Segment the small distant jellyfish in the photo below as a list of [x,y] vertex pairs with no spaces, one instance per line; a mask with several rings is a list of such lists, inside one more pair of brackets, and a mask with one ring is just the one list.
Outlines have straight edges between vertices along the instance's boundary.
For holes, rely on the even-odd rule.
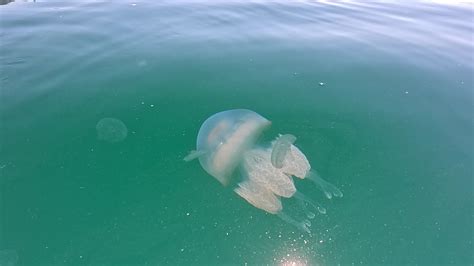
[[[197,149],[186,156],[183,160],[188,161],[198,158],[203,169],[225,186],[232,185],[234,192],[255,207],[275,215],[304,232],[310,233],[311,219],[315,218],[314,210],[322,214],[326,214],[326,209],[306,195],[298,191],[295,187],[293,177],[312,181],[325,195],[328,199],[344,196],[338,188],[321,178],[311,166],[305,155],[294,144],[296,137],[290,134],[280,135],[269,143],[256,143],[263,131],[271,125],[270,121],[253,111],[244,109],[224,111],[213,115],[202,124],[197,137]],[[306,219],[298,219],[291,216],[284,207],[282,203],[282,198],[296,198],[306,215]]]
[[112,143],[122,142],[127,136],[128,130],[126,126],[121,120],[114,118],[103,118],[98,122],[96,126],[97,134],[97,138],[100,140]]
[[137,66],[140,67],[144,67],[148,65],[148,62],[145,60],[140,60],[137,62]]
[[18,255],[18,254],[15,250],[9,249],[5,249],[7,250],[0,250],[0,265],[3,266],[16,266],[19,258]]

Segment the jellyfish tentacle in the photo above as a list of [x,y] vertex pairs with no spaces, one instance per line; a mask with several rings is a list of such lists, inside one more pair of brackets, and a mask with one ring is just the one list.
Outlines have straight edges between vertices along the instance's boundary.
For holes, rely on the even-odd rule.
[[343,194],[337,187],[323,179],[314,171],[310,171],[306,178],[310,180],[320,188],[324,193],[327,198],[330,199],[334,196],[335,197],[343,197]]
[[304,219],[303,222],[305,224],[309,227],[311,227],[312,224],[310,220],[306,219]]
[[184,161],[188,162],[197,158],[207,153],[205,152],[207,151],[201,151],[203,150],[199,151],[193,150],[191,151],[190,151],[188,155],[183,158]]
[[308,209],[304,201],[302,200],[297,200],[297,201],[302,208],[305,213],[307,217],[307,218],[312,219],[314,219],[316,215],[315,213],[309,210]]
[[275,141],[273,145],[271,156],[271,162],[274,167],[279,169],[283,167],[283,162],[292,145],[296,140],[295,136],[290,134],[286,134],[284,135],[280,135]]
[[295,198],[302,202],[303,206],[306,202],[307,203],[313,207],[313,208],[318,210],[318,212],[322,214],[326,214],[326,210],[323,206],[318,203],[313,201],[309,198],[300,192],[298,190],[294,195]]
[[306,233],[311,234],[311,232],[309,228],[310,225],[304,221],[299,222],[293,218],[281,211],[276,214],[279,218],[288,223],[296,227],[300,230]]
[[310,211],[309,210],[306,214],[309,219],[314,219],[315,217],[315,213]]

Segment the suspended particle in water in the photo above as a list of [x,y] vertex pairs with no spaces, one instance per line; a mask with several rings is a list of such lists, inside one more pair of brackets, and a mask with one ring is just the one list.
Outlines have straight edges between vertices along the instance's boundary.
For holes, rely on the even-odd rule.
[[112,143],[120,142],[124,140],[127,136],[128,130],[125,124],[121,120],[114,118],[103,118],[98,122],[96,126],[97,134],[97,138],[100,140]]

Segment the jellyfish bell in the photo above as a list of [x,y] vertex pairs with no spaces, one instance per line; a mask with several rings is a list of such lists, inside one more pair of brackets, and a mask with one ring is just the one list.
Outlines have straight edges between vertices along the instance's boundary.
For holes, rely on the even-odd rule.
[[125,124],[120,120],[115,118],[107,117],[100,119],[96,125],[97,137],[100,140],[105,141],[111,143],[115,143],[123,141],[127,136],[128,130]]
[[235,109],[217,113],[208,118],[202,125],[199,131],[196,146],[198,148],[183,159],[187,161],[198,158],[200,163],[204,170],[219,181],[222,185],[228,185],[231,180],[232,174],[242,158],[244,152],[251,148],[264,129],[270,126],[271,122],[257,113],[250,110],[242,109]]

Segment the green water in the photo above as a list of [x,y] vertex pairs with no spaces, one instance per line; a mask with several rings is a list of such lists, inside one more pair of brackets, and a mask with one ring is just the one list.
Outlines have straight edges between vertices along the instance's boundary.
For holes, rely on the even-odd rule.
[[[473,23],[472,4],[417,4],[212,1],[118,2],[111,3],[39,2],[33,3],[14,2],[0,7],[0,265],[280,265],[417,264],[421,265],[472,264],[474,203],[473,198]],[[279,133],[290,133],[298,137],[297,144],[320,174],[344,192],[344,198],[329,201],[308,182],[296,182],[298,189],[327,208],[327,215],[317,215],[312,222],[311,235],[305,234],[275,216],[253,207],[228,188],[224,188],[195,162],[185,163],[182,159],[195,145],[196,136],[202,122],[213,113],[234,108],[249,108],[272,120],[272,126],[263,136],[269,140]],[[129,131],[124,141],[108,142],[97,136],[96,124],[105,117],[120,119]],[[298,208],[287,201],[287,210],[298,216]]]

